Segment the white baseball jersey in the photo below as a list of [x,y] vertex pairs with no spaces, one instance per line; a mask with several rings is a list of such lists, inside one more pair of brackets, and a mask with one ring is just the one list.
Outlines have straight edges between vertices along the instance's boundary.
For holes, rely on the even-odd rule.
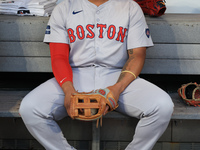
[[152,40],[142,11],[140,7],[137,3],[132,0],[110,0],[106,2],[98,7],[92,3],[87,0],[65,0],[56,6],[48,23],[45,35],[44,42],[48,43],[52,42],[57,43],[66,43],[70,45],[70,53],[69,60],[72,67],[101,66],[118,68],[122,68],[127,60],[128,57],[127,50],[139,47],[146,47],[153,46]]

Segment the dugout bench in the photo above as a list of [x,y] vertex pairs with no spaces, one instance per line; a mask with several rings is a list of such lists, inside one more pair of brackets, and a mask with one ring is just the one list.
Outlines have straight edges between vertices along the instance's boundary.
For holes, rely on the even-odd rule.
[[[199,68],[200,64],[200,15],[189,15],[167,14],[158,18],[151,18],[147,16],[146,17],[155,46],[148,49],[145,65],[142,71],[141,76],[157,84],[169,93],[172,98],[175,105],[175,109],[171,119],[175,121],[170,124],[166,132],[169,132],[167,136],[170,139],[169,142],[174,142],[173,137],[173,130],[174,132],[178,120],[191,120],[195,121],[200,119],[200,108],[187,106],[183,103],[177,93],[177,90],[182,84],[195,81],[200,84],[199,78],[200,72]],[[18,111],[22,98],[41,81],[42,82],[53,76],[51,68],[50,54],[48,45],[42,43],[47,23],[49,18],[47,17],[14,16],[0,15],[0,74],[1,78],[0,93],[0,119],[11,118],[20,118]],[[115,112],[110,112],[103,119],[103,128],[96,128],[96,122],[87,123],[83,126],[89,126],[91,137],[89,137],[92,150],[100,150],[101,139],[103,139],[101,130],[105,131],[104,127],[108,126],[104,123],[104,119],[113,120],[111,121],[122,120],[121,126],[125,126],[128,124],[123,124],[126,120],[130,120],[131,118]],[[28,88],[24,88],[23,85],[27,86],[26,81],[33,84]],[[0,137],[2,140],[5,131],[0,130],[0,133],[4,133]],[[74,138],[84,137],[77,132],[77,136]],[[12,83],[15,85],[10,88],[7,84]],[[112,136],[106,139],[111,140]],[[124,134],[120,136],[124,139]]]

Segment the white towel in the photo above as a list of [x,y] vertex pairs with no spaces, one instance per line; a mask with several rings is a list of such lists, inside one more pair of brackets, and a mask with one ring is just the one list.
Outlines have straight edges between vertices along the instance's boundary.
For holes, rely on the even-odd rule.
[[52,11],[56,5],[57,0],[0,0],[0,14],[8,14],[23,15],[27,15],[44,16],[50,16],[52,12]]

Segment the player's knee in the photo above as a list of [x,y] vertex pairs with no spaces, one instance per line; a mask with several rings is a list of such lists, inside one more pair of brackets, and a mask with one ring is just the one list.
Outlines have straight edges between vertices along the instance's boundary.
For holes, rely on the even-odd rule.
[[35,114],[33,113],[34,109],[35,106],[31,103],[30,104],[30,99],[29,99],[25,97],[22,101],[19,109],[19,113],[22,118],[25,122],[28,122],[33,119]]
[[30,110],[30,105],[26,102],[25,97],[22,101],[19,109],[19,113],[22,118],[28,114],[30,113],[31,109]]
[[157,112],[157,113],[159,117],[160,121],[166,121],[170,120],[174,109],[174,105],[171,98],[168,94],[163,95],[162,97],[158,98],[158,100],[156,106],[158,111]]

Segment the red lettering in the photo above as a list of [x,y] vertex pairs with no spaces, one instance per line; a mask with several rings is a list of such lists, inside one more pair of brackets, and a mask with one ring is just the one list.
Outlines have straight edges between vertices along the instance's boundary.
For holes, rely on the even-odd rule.
[[103,38],[103,28],[106,28],[106,24],[97,24],[97,28],[100,28],[99,33],[99,38]]
[[[86,36],[86,38],[90,38],[91,39],[95,37],[95,34],[93,30],[94,30],[95,26],[94,24],[88,24],[86,27],[86,29],[83,28],[83,26],[79,25],[76,27],[76,34],[75,36],[74,31],[72,28],[67,29],[67,31],[70,43],[71,43],[75,42],[76,38],[77,35],[77,37],[78,39],[83,40]],[[111,40],[112,38],[113,40],[116,34],[116,29],[115,25],[110,25],[107,29],[107,25],[105,24],[97,24],[97,27],[99,31],[99,36],[97,37],[102,38],[104,38],[104,34],[104,30],[108,30],[106,31],[105,32],[107,32],[107,38]],[[128,30],[127,28],[119,27],[119,31],[118,31],[116,40],[122,42],[123,44],[124,40],[124,39],[126,35],[127,30]],[[87,33],[86,35],[85,33],[85,29]]]
[[81,40],[84,39],[85,35],[83,27],[80,25],[78,26],[77,26],[76,30],[78,38]]
[[[126,28],[124,28],[124,34],[122,30],[123,30],[123,27],[119,27],[118,37],[115,39],[118,41],[120,40],[121,42],[124,42],[124,38],[126,34],[127,29]],[[120,40],[121,39],[121,40]]]
[[93,27],[95,26],[90,24],[86,26],[87,31],[91,34],[87,34],[86,38],[94,38],[95,34],[94,33],[91,29],[95,28]]
[[[115,35],[116,31],[116,29],[114,25],[110,25],[107,32],[107,35],[109,39],[113,39]],[[112,32],[112,33],[111,34],[111,32]]]
[[67,30],[70,42],[71,43],[73,43],[75,41],[76,37],[75,37],[73,29],[70,28],[68,29]]

